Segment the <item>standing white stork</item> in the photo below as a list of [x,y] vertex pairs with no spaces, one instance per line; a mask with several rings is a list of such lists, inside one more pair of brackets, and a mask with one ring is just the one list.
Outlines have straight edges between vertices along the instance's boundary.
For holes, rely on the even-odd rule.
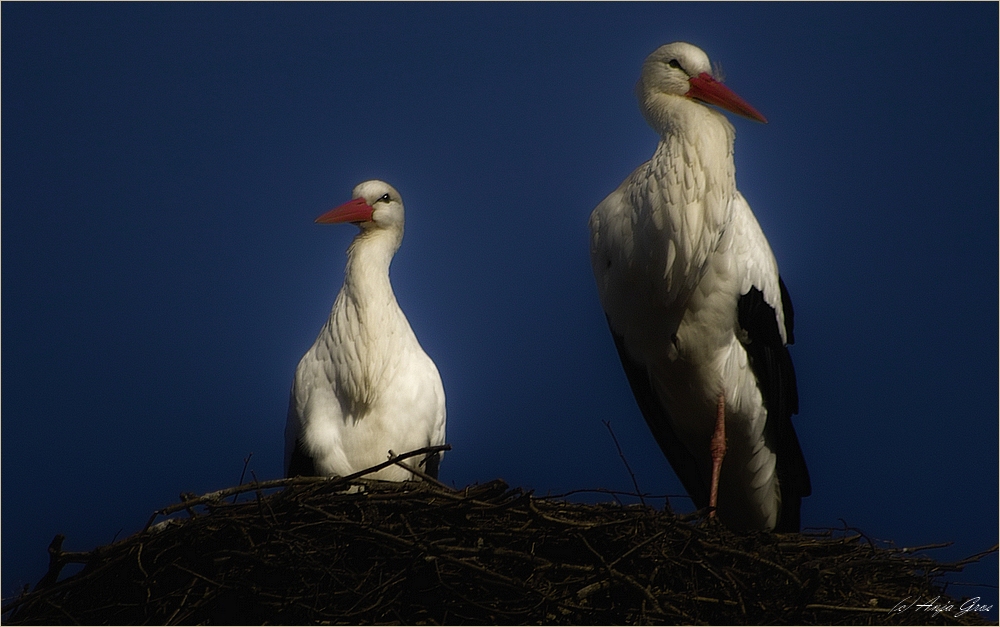
[[[285,475],[347,475],[386,461],[389,450],[397,454],[445,443],[445,397],[441,379],[435,364],[422,349],[394,295],[389,276],[389,265],[403,238],[404,210],[399,192],[385,182],[374,180],[359,184],[353,191],[353,199],[315,219],[317,223],[354,223],[361,228],[348,249],[344,283],[334,303],[331,313],[314,343],[298,364],[293,383],[285,433]],[[412,473],[395,465],[371,474],[371,478],[398,481],[414,478]],[[420,461],[425,473],[437,479],[440,453],[434,453]]]
[[591,261],[603,307],[635,398],[652,433],[697,507],[713,506],[724,524],[738,530],[798,531],[801,498],[812,493],[807,468],[790,416],[799,410],[795,376],[787,345],[793,342],[793,310],[772,251],[752,211],[736,187],[733,154],[735,131],[725,116],[705,105],[711,104],[763,123],[765,118],[712,76],[708,55],[690,43],[678,42],[660,47],[645,60],[636,90],[643,116],[661,138],[652,159],[638,168],[591,213]]

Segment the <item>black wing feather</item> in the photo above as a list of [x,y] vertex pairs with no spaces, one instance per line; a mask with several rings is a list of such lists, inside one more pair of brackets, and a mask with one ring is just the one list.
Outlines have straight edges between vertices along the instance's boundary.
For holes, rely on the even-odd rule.
[[[774,309],[764,299],[763,293],[754,286],[740,298],[738,304],[738,324],[745,331],[747,339],[744,343],[751,367],[757,379],[768,414],[764,434],[767,444],[776,454],[777,472],[782,501],[782,510],[775,532],[799,531],[801,498],[811,495],[811,484],[806,463],[790,417],[798,412],[798,395],[794,369],[789,352],[781,338]],[[794,312],[786,287],[779,276],[779,284],[788,343],[793,343]]]
[[318,476],[319,474],[316,469],[313,458],[305,452],[300,441],[297,440],[291,456],[286,474],[287,477],[304,476]]
[[425,468],[423,472],[435,479],[439,479],[439,469],[441,458],[441,452],[437,452],[424,457],[423,464]]
[[667,411],[662,405],[652,387],[647,368],[630,357],[624,345],[624,339],[611,328],[611,332],[625,372],[634,396],[649,428],[665,456],[697,508],[701,509],[708,506],[709,498],[709,490],[702,478],[697,460],[681,442],[672,427],[672,422]]

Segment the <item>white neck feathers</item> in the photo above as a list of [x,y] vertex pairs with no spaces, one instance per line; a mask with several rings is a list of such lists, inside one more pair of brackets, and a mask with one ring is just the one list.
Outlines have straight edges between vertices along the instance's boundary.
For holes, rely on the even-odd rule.
[[338,395],[346,405],[343,409],[356,420],[362,418],[378,400],[378,391],[384,388],[383,381],[390,376],[399,358],[407,352],[412,331],[395,298],[389,278],[389,266],[402,238],[401,229],[370,229],[360,232],[349,247],[344,284],[335,302],[325,330],[329,342],[332,371],[328,373],[335,384],[343,393]]

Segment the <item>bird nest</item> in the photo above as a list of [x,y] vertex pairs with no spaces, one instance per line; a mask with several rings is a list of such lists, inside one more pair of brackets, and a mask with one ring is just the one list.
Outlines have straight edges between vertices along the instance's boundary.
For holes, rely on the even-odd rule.
[[[810,624],[986,624],[976,611],[961,612],[963,601],[950,598],[935,584],[940,576],[982,556],[947,565],[904,549],[880,548],[860,533],[846,528],[799,534],[735,534],[700,514],[680,516],[642,504],[570,502],[561,497],[539,497],[498,480],[457,490],[429,481],[395,483],[368,480],[359,475],[345,478],[300,477],[245,485],[183,501],[156,513],[143,532],[86,553],[63,552],[61,535],[49,547],[51,567],[38,586],[2,608],[6,624],[643,624],[655,623]],[[80,572],[58,580],[64,564],[84,563]],[[945,612],[915,606],[933,599]]]

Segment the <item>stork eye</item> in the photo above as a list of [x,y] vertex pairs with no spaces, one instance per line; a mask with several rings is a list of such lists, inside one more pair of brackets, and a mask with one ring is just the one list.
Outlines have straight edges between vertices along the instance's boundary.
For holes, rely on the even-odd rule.
[[672,59],[667,63],[670,68],[684,70],[676,59]]
[[385,202],[390,202],[391,199],[389,193],[386,193],[376,200],[376,202],[384,201]]

